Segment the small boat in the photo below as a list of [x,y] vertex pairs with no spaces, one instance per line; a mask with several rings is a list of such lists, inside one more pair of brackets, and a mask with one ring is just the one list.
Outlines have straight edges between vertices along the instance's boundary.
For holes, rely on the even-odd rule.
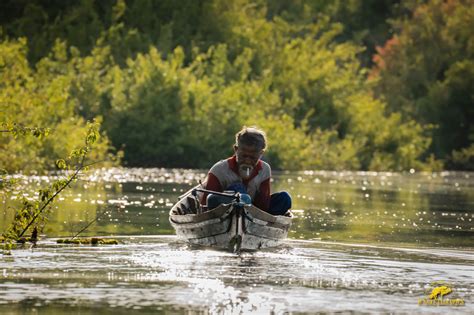
[[[193,187],[191,191],[180,197],[178,202],[171,208],[169,219],[178,237],[192,244],[207,246],[238,252],[242,250],[254,250],[277,246],[287,237],[293,215],[288,211],[284,216],[274,216],[250,204],[243,202],[240,197],[240,193],[221,193]],[[199,203],[198,193],[209,193],[227,196],[233,198],[232,202],[220,205],[214,209],[206,211]]]

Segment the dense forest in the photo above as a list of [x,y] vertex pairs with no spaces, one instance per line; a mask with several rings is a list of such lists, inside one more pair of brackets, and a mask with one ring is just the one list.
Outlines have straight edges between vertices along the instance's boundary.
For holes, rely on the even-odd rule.
[[55,161],[81,143],[89,120],[101,123],[101,137],[93,152],[94,160],[107,160],[109,155],[123,155],[121,162],[124,166],[208,168],[216,161],[230,155],[235,133],[244,125],[257,125],[267,132],[270,145],[265,157],[276,169],[383,170],[474,170],[474,0],[332,0],[180,0],[1,0],[0,6],[0,124],[3,132],[15,126],[34,128],[50,128],[50,134],[42,137],[15,137],[7,132],[0,133],[0,167],[10,172],[47,170],[55,168]]

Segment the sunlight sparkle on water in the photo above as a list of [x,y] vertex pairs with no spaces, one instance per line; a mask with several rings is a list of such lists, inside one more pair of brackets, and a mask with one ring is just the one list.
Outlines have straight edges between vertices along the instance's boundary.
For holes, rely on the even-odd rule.
[[[425,310],[418,307],[417,299],[423,296],[432,281],[445,280],[456,286],[456,292],[467,300],[467,305],[473,305],[472,270],[474,182],[469,174],[448,172],[438,173],[397,173],[310,171],[300,172],[274,172],[272,191],[288,190],[293,196],[294,217],[288,240],[281,248],[238,255],[189,247],[169,235],[175,234],[168,221],[168,209],[178,196],[204,178],[205,171],[158,169],[112,169],[94,171],[62,194],[51,214],[45,233],[48,237],[72,235],[90,222],[95,222],[82,234],[86,236],[107,235],[123,235],[120,245],[108,247],[78,246],[59,246],[47,239],[36,248],[16,251],[13,258],[1,257],[0,305],[22,305],[28,301],[37,301],[38,305],[57,304],[95,307],[99,305],[156,311],[162,309],[184,314],[190,310],[214,313],[278,313],[347,312],[354,309],[363,312],[385,313],[393,311],[394,304],[401,313],[417,313]],[[18,202],[20,191],[32,198],[40,185],[54,180],[56,175],[29,177],[21,175],[19,188],[2,201],[6,209]],[[8,209],[4,214],[6,218],[13,215]],[[467,307],[456,311],[473,311]]]

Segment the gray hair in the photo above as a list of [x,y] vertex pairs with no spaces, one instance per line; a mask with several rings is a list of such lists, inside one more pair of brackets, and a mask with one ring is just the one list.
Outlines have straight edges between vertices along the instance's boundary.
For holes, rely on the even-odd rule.
[[264,131],[256,127],[248,127],[244,126],[236,135],[236,140],[235,145],[240,146],[238,145],[243,145],[254,146],[262,150],[266,149],[267,143],[266,135]]

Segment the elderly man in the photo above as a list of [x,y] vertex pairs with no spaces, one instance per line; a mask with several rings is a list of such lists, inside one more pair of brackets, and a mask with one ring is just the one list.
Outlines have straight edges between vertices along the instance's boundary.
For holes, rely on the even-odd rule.
[[[206,189],[219,192],[226,191],[234,191],[250,195],[253,205],[273,215],[284,215],[291,207],[291,196],[286,192],[270,193],[270,186],[271,170],[270,165],[261,159],[266,148],[267,142],[265,133],[260,129],[253,127],[243,127],[236,135],[236,141],[234,147],[234,155],[228,159],[217,162],[209,171],[205,185]],[[203,195],[201,202],[207,204],[209,210],[229,200],[224,197],[210,194],[209,196]]]

